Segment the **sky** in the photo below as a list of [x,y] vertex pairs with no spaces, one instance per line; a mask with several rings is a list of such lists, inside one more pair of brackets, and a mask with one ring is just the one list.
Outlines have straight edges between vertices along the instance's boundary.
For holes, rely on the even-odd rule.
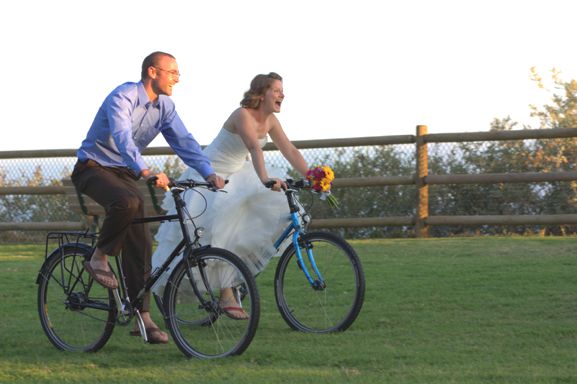
[[[142,59],[155,50],[168,52],[175,55],[182,75],[171,96],[183,121],[201,145],[210,143],[230,113],[237,108],[254,75],[273,71],[283,75],[285,99],[278,117],[290,139],[297,140],[415,134],[417,124],[427,125],[429,133],[488,131],[492,119],[510,116],[516,122],[538,126],[530,117],[529,104],[545,105],[551,96],[531,81],[531,66],[547,80],[553,67],[560,71],[562,80],[577,79],[577,60],[574,21],[577,3],[569,0],[466,0],[353,0],[243,0],[200,1],[188,0],[110,0],[88,1],[66,0],[7,0],[0,14],[1,77],[4,91],[0,95],[2,109],[0,151],[78,148],[105,96],[120,83],[139,80]],[[150,146],[167,146],[163,138],[159,136]]]

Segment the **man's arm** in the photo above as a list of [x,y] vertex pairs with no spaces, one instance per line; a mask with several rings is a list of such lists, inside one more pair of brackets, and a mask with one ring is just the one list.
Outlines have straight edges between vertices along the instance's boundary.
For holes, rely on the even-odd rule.
[[161,131],[166,141],[174,151],[183,161],[187,165],[199,172],[204,179],[212,183],[215,188],[220,189],[224,187],[224,180],[216,174],[210,163],[209,159],[203,154],[201,147],[190,132],[186,128],[175,110],[171,118]]

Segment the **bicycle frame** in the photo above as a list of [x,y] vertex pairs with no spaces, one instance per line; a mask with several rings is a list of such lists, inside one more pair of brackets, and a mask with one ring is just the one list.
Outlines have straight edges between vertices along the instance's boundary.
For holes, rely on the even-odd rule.
[[[203,248],[198,243],[199,237],[192,238],[186,226],[186,219],[184,213],[185,204],[180,194],[185,190],[180,188],[173,188],[172,193],[176,207],[176,214],[144,217],[135,219],[130,225],[136,225],[154,222],[179,221],[183,238],[162,265],[151,272],[149,278],[145,281],[144,286],[134,298],[129,298],[124,280],[125,276],[122,266],[121,256],[115,257],[115,266],[121,278],[122,282],[117,289],[113,290],[113,295],[116,303],[118,314],[117,320],[121,325],[129,322],[134,314],[131,308],[135,307],[142,301],[144,296],[167,270],[174,259],[185,250],[183,256],[188,264],[188,271],[194,264],[194,250]],[[66,243],[86,246],[94,249],[96,241],[97,234],[86,231],[61,231],[48,233],[45,248],[45,259],[48,255],[49,243],[56,241],[58,245],[56,249],[61,249]],[[79,281],[73,281],[61,285],[68,289],[75,286]],[[100,305],[96,306],[90,303],[84,305],[104,309]],[[192,284],[196,294],[200,296],[196,285]],[[161,299],[155,295],[155,301]],[[193,281],[189,271],[189,278]],[[204,281],[205,276],[201,274]]]
[[[314,289],[322,289],[326,287],[326,284],[316,264],[311,245],[305,244],[306,248],[307,257],[317,278],[318,279],[314,279],[305,264],[299,243],[299,239],[305,234],[305,230],[302,225],[299,216],[299,208],[296,196],[297,190],[295,189],[288,188],[285,192],[290,210],[290,215],[291,221],[279,237],[274,243],[274,247],[278,250],[283,242],[290,236],[292,237],[292,241],[297,257],[298,263],[306,278]],[[305,212],[304,216],[309,214]]]
[[[146,217],[135,219],[132,224],[133,225],[153,222],[174,221],[179,221],[183,238],[170,254],[162,265],[151,272],[143,287],[135,299],[135,303],[139,303],[143,298],[145,293],[149,291],[163,274],[165,274],[173,260],[184,250],[183,257],[188,266],[187,271],[188,278],[193,282],[193,278],[190,270],[194,263],[193,259],[194,250],[202,248],[198,243],[199,237],[196,233],[193,240],[186,226],[186,219],[183,212],[184,212],[185,203],[180,195],[184,190],[180,188],[174,188],[171,190],[176,208],[176,214]],[[191,284],[194,292],[200,297],[196,284]],[[118,270],[122,271],[119,258],[116,258]],[[162,300],[155,294],[154,296],[156,301],[162,303]],[[205,284],[208,284],[205,276],[201,273],[202,278]],[[203,306],[207,304],[200,299]],[[159,305],[162,311],[163,306]],[[123,297],[128,297],[125,293]]]

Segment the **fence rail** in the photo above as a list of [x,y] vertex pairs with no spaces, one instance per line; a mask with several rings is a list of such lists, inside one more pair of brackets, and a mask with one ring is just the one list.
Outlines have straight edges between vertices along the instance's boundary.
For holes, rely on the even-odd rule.
[[[577,129],[572,128],[533,130],[500,131],[428,134],[426,125],[417,126],[416,135],[406,135],[295,141],[296,148],[302,149],[333,148],[409,144],[415,146],[415,174],[408,176],[386,176],[338,178],[334,183],[335,190],[343,188],[380,187],[403,185],[411,185],[416,187],[417,191],[415,198],[415,214],[411,216],[359,217],[314,219],[311,226],[317,228],[375,227],[384,226],[415,226],[417,236],[427,237],[429,226],[454,225],[470,226],[477,225],[524,225],[577,224],[577,214],[531,215],[473,215],[469,216],[429,215],[429,185],[464,184],[533,183],[577,180],[577,171],[557,172],[504,173],[482,174],[447,174],[443,175],[431,174],[428,166],[429,156],[428,143],[457,143],[482,141],[577,138]],[[29,231],[85,228],[86,222],[46,222],[0,223],[0,231],[14,230]],[[62,149],[57,150],[13,151],[0,152],[0,159],[64,158],[75,156],[75,150]],[[52,195],[65,194],[65,188],[61,186],[41,186],[35,187],[9,186],[0,188],[0,195]],[[156,147],[145,150],[144,155],[149,156],[170,155],[174,154],[170,148]],[[271,142],[264,147],[267,152],[277,150]]]

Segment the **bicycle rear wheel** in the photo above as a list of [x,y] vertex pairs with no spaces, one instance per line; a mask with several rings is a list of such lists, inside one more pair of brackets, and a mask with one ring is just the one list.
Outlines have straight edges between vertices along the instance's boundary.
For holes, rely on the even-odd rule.
[[112,291],[101,286],[93,281],[83,267],[83,262],[89,259],[92,251],[89,246],[81,244],[65,244],[53,252],[45,261],[38,276],[38,311],[42,327],[51,343],[58,349],[77,352],[94,352],[103,347],[111,336],[115,323],[115,309]]
[[[163,301],[166,313],[167,325],[178,348],[188,357],[215,358],[241,354],[248,347],[256,332],[260,315],[260,302],[254,278],[243,262],[235,255],[225,250],[217,248],[204,248],[194,251],[192,267],[188,268],[186,260],[182,260],[174,270],[165,289]],[[248,315],[248,319],[242,320],[228,318],[219,303],[221,288],[231,287],[241,307]]]
[[[285,250],[278,263],[275,275],[275,295],[277,306],[283,318],[291,328],[300,331],[314,333],[326,333],[346,330],[356,319],[361,309],[364,299],[365,281],[361,263],[354,249],[343,239],[333,234],[322,232],[310,232],[302,236],[298,241],[306,268],[316,281],[314,285],[309,282],[299,264],[295,248],[292,244]],[[311,251],[316,264],[324,282],[324,286],[315,275],[306,252]]]

